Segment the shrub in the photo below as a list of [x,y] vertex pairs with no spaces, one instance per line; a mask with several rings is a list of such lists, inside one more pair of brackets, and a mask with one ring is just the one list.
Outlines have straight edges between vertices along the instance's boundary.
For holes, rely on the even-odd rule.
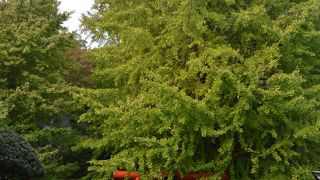
[[19,177],[37,177],[43,175],[43,168],[39,159],[37,153],[30,144],[17,134],[11,131],[0,131],[0,178]]

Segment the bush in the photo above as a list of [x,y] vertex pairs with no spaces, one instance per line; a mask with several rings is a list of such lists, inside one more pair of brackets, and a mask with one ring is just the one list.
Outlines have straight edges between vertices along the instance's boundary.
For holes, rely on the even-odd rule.
[[0,178],[21,177],[27,178],[28,177],[37,177],[43,175],[43,167],[40,161],[36,152],[29,143],[17,134],[11,131],[0,131]]

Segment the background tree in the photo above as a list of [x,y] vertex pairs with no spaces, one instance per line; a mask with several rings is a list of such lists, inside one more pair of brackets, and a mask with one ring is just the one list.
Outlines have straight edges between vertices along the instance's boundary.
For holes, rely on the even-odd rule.
[[83,141],[82,146],[95,150],[95,155],[89,168],[92,177],[108,177],[113,170],[124,168],[130,170],[137,170],[142,174],[153,176],[165,172],[209,171],[222,173],[227,170],[233,179],[290,179],[311,178],[310,170],[319,166],[319,63],[319,24],[320,3],[316,0],[254,0],[250,1],[238,0],[196,0],[140,1],[97,0],[92,14],[85,17],[83,22],[87,30],[91,31],[96,39],[103,39],[107,42],[104,47],[93,50],[90,56],[94,67],[92,79],[95,88],[83,89],[82,94],[76,94],[77,98],[88,107],[88,111],[81,116],[80,122],[88,123],[87,131],[92,132],[87,141]]
[[67,54],[74,49],[78,44],[73,33],[68,33],[62,24],[68,17],[69,13],[58,13],[58,7],[59,3],[55,0],[9,0],[0,2],[0,114],[0,122],[2,126],[20,133],[39,151],[40,157],[44,164],[47,177],[54,176],[58,179],[81,176],[80,169],[83,168],[81,164],[83,158],[78,158],[79,154],[70,148],[81,140],[81,136],[77,129],[74,125],[74,121],[77,117],[78,107],[70,95],[74,90],[74,84],[69,77],[71,73],[77,72],[82,65]]

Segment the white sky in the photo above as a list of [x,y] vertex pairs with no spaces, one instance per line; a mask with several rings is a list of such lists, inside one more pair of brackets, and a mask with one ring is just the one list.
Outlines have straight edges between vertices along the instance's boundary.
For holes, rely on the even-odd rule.
[[74,31],[79,29],[80,24],[81,14],[84,13],[88,12],[91,8],[94,2],[94,0],[59,0],[61,3],[59,7],[59,10],[62,11],[74,11],[69,20],[64,23],[63,25],[69,29],[69,31]]

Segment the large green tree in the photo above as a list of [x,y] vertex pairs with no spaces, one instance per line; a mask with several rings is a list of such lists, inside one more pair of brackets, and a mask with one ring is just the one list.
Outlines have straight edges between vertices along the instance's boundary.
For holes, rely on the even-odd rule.
[[137,170],[142,174],[153,176],[165,172],[174,172],[205,171],[222,173],[228,170],[232,179],[290,179],[311,178],[310,169],[319,168],[320,138],[319,100],[320,40],[320,2],[316,0],[140,0],[133,1],[118,0],[96,0],[93,12],[84,18],[84,26],[98,39],[107,42],[103,47],[92,50],[91,57],[95,69],[92,77],[95,87],[91,89],[85,89],[76,97],[89,108],[81,117],[80,122],[89,123],[88,130],[92,132],[88,140],[83,142],[82,146],[93,149],[96,153],[89,169],[95,177],[109,177],[110,172],[119,169]]
[[[76,44],[72,35],[66,32],[61,25],[68,17],[67,13],[59,14],[57,9],[58,3],[54,0],[34,0],[30,1],[22,0],[10,0],[1,3],[0,20],[0,50],[1,56],[0,69],[1,85],[1,99],[5,99],[6,103],[10,104],[10,112],[7,117],[10,119],[7,123],[8,125],[23,124],[28,126],[31,130],[36,123],[35,118],[44,123],[42,120],[50,121],[48,117],[66,107],[64,103],[69,102],[61,100],[61,94],[65,94],[69,90],[67,85],[64,81],[63,77],[67,72],[70,67],[65,57],[66,51]],[[22,123],[23,119],[29,123]],[[20,127],[24,130],[28,127]]]
[[69,84],[74,84],[70,74],[78,72],[81,64],[77,63],[76,58],[69,54],[74,51],[78,43],[75,39],[75,35],[71,33],[67,32],[66,28],[62,27],[62,23],[68,18],[69,13],[60,13],[58,10],[58,0],[0,0],[0,125],[6,129],[11,129],[23,135],[39,151],[41,159],[45,166],[46,175],[60,176],[58,179],[78,176],[82,165],[77,162],[82,160],[77,153],[72,151],[71,147],[81,139],[80,134],[72,127],[73,121],[77,116],[75,112],[77,110],[77,106],[70,95],[75,88]]

